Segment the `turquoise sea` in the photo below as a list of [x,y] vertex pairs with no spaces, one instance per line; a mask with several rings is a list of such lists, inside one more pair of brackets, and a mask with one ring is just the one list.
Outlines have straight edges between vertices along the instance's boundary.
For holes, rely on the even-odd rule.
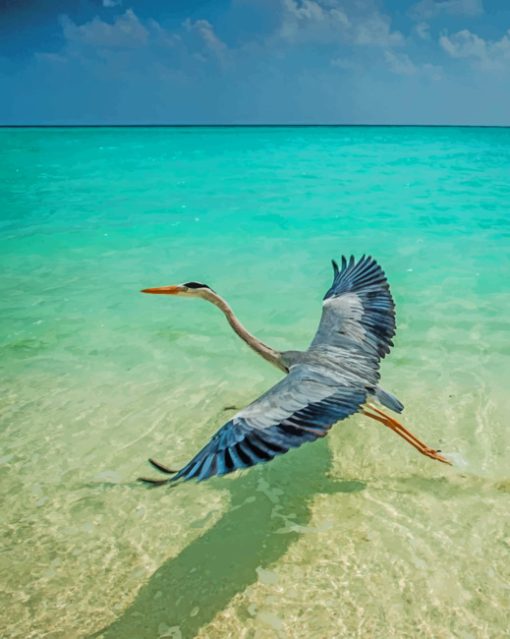
[[[0,429],[1,552],[0,557],[0,637],[23,639],[97,637],[106,639],[193,638],[497,639],[509,636],[510,582],[510,128],[61,128],[0,130]],[[150,455],[174,467],[186,462],[224,421],[280,378],[280,373],[241,344],[217,309],[201,301],[141,295],[139,289],[198,279],[225,296],[247,328],[276,349],[306,348],[318,324],[321,299],[333,276],[329,259],[351,254],[373,254],[385,269],[397,304],[398,331],[392,353],[383,364],[383,384],[405,402],[402,421],[429,444],[455,454],[463,462],[453,469],[425,458],[385,428],[360,415],[336,425],[328,437],[244,473],[174,489],[149,489],[134,480],[141,474],[155,474],[145,461]]]

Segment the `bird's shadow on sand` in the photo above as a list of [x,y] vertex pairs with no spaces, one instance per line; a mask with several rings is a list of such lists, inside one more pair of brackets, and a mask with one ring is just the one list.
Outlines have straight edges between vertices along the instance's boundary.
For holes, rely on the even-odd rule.
[[[337,481],[327,475],[331,468],[332,456],[326,441],[322,440],[306,450],[301,449],[268,465],[252,469],[235,480],[221,480],[230,493],[230,505],[226,513],[208,530],[177,555],[160,566],[138,593],[130,607],[111,625],[91,636],[106,639],[152,639],[161,635],[161,628],[179,627],[181,639],[190,639],[228,605],[234,596],[243,591],[258,578],[257,569],[267,567],[282,557],[311,519],[311,501],[315,495],[342,492],[356,492],[364,489],[365,485],[357,481]],[[154,489],[155,499],[158,492],[164,488]]]

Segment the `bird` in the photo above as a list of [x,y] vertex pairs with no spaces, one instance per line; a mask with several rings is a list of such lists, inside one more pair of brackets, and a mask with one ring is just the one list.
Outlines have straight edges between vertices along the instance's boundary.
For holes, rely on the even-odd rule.
[[373,257],[364,255],[357,261],[353,255],[341,258],[341,266],[333,259],[333,281],[323,298],[322,313],[317,331],[307,350],[278,351],[259,340],[243,326],[228,303],[208,285],[193,280],[182,284],[142,289],[142,293],[202,299],[211,303],[223,312],[232,329],[254,351],[285,374],[283,379],[229,419],[194,457],[180,469],[173,469],[152,458],[148,460],[153,467],[166,475],[161,479],[142,477],[137,479],[154,486],[191,480],[201,481],[267,462],[291,449],[326,436],[334,424],[359,412],[389,428],[425,456],[447,464],[451,463],[441,452],[428,446],[382,408],[400,414],[405,407],[399,399],[379,385],[381,360],[390,352],[396,330],[395,305],[384,270]]

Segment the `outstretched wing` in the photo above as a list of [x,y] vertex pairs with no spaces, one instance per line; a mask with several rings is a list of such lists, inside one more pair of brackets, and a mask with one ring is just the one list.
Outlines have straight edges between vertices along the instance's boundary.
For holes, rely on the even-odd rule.
[[328,375],[320,365],[298,364],[293,366],[287,376],[258,399],[239,412],[217,432],[202,450],[174,476],[172,480],[206,479],[215,475],[222,475],[268,461],[292,448],[326,435],[333,424],[356,412],[366,399],[367,391],[363,384],[345,380],[345,385],[339,385],[338,378]]
[[333,260],[334,277],[333,284],[324,297],[322,315],[318,329],[309,351],[325,349],[327,352],[328,347],[339,348],[344,352],[355,352],[371,362],[372,366],[378,367],[379,360],[387,355],[393,345],[392,338],[396,332],[395,306],[384,271],[371,256],[363,256],[357,263],[352,255],[348,261],[342,255],[342,269]]

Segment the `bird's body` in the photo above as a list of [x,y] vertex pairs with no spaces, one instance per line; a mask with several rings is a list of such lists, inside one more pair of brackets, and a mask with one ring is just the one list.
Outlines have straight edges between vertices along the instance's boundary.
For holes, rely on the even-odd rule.
[[403,411],[403,405],[396,397],[378,385],[380,360],[390,351],[396,327],[394,304],[384,272],[372,257],[362,257],[357,263],[352,256],[349,261],[342,257],[342,269],[333,261],[334,281],[324,298],[322,315],[316,335],[306,351],[277,351],[259,341],[242,326],[227,303],[206,285],[193,282],[183,285],[143,290],[149,293],[196,296],[210,301],[221,309],[235,332],[252,348],[268,361],[287,373],[286,377],[230,419],[212,438],[208,444],[183,467],[175,472],[152,460],[152,464],[161,471],[174,474],[169,480],[145,480],[157,484],[169,481],[195,479],[202,480],[268,461],[277,455],[326,435],[333,424],[357,412],[361,412],[391,428],[425,455],[447,463],[446,459],[425,445],[396,421],[374,405],[374,401],[396,412]]

